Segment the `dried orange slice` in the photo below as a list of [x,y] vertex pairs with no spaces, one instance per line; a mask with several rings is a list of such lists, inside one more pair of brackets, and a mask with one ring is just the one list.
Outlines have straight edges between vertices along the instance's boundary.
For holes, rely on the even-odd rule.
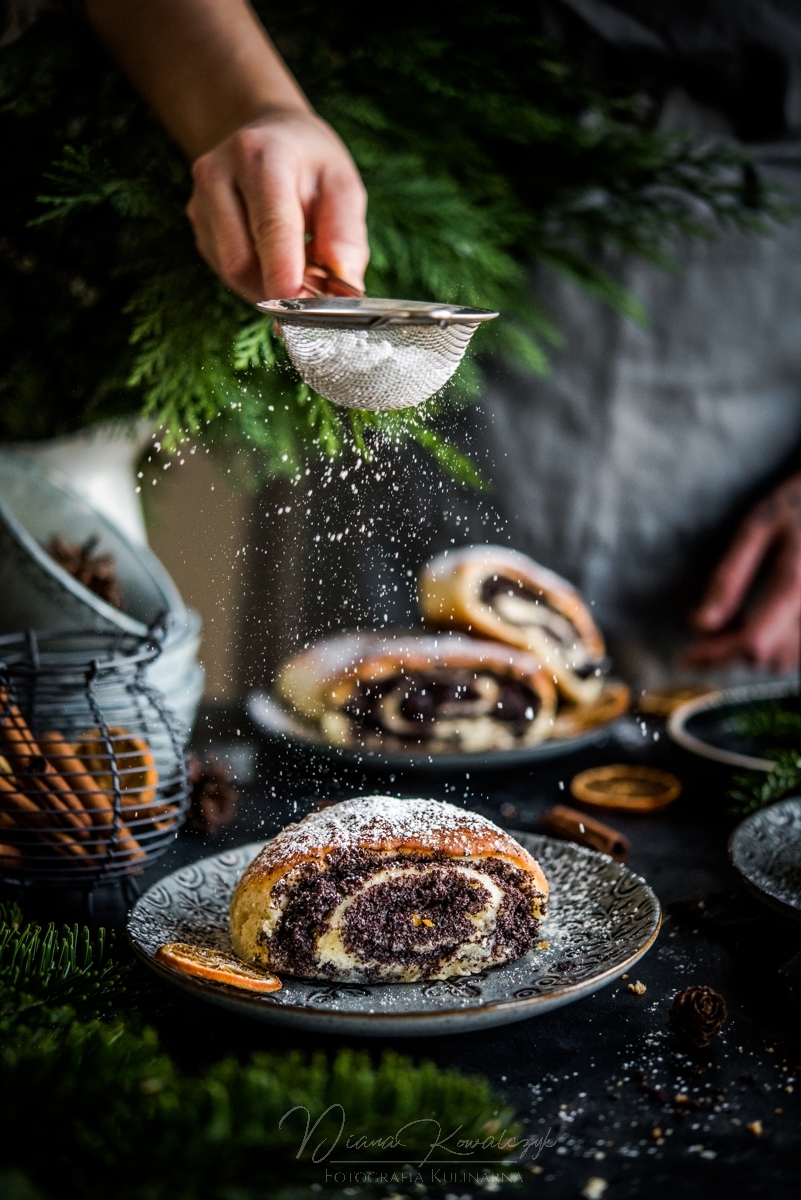
[[615,764],[582,771],[571,780],[571,793],[578,802],[590,807],[623,812],[654,812],[666,807],[678,798],[682,790],[680,779],[670,773],[652,767],[627,764]]
[[278,977],[252,967],[231,955],[214,949],[178,942],[163,944],[155,954],[156,961],[188,975],[256,992],[265,993],[280,990],[282,985]]
[[586,704],[561,704],[554,719],[551,736],[556,739],[573,737],[593,728],[610,723],[625,713],[629,707],[631,695],[629,688],[620,681],[607,681],[598,697],[593,702]]
[[638,712],[647,715],[666,717],[670,716],[674,710],[688,701],[709,693],[716,689],[707,685],[685,684],[669,686],[644,691],[637,700],[635,706]]
[[[147,809],[153,802],[158,784],[158,772],[153,755],[146,740],[133,734],[123,727],[111,726],[109,733],[119,775],[122,804],[127,807]],[[104,792],[113,800],[114,787],[109,756],[106,743],[99,729],[93,729],[84,734],[74,748],[76,756],[82,759],[88,772],[92,775]],[[145,812],[141,815],[153,817],[160,815],[169,809],[160,807]]]

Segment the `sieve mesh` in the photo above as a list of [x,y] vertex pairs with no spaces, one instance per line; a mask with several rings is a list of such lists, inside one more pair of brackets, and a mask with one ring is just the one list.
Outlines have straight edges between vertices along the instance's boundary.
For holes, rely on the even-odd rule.
[[305,382],[330,401],[348,407],[375,410],[394,410],[418,405],[438,391],[454,374],[477,327],[476,323],[450,323],[443,326],[431,325],[388,326],[370,329],[310,327],[284,321],[282,331],[291,361]]

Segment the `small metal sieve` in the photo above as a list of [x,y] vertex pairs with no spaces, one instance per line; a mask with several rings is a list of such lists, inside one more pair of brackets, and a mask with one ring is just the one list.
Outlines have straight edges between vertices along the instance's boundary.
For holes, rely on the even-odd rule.
[[347,296],[321,296],[260,302],[256,307],[278,320],[291,361],[305,382],[334,403],[359,409],[392,410],[418,405],[438,391],[453,376],[478,325],[499,315],[495,311],[444,304]]

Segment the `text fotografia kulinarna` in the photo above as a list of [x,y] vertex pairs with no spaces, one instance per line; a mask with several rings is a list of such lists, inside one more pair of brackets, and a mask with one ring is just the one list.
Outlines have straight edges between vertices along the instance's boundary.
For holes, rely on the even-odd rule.
[[507,1184],[518,1184],[522,1182],[522,1176],[519,1170],[509,1170],[505,1171],[467,1168],[450,1169],[432,1168],[425,1172],[412,1168],[393,1171],[363,1170],[351,1171],[325,1169],[325,1180],[327,1184],[369,1185],[410,1184],[424,1185],[469,1184],[493,1191]]
[[[499,1168],[503,1162],[497,1157],[482,1160],[478,1155],[489,1152],[505,1156],[505,1162],[535,1161],[543,1149],[557,1143],[549,1141],[550,1129],[546,1134],[535,1137],[507,1136],[507,1131],[474,1138],[459,1137],[462,1125],[444,1135],[441,1124],[434,1118],[419,1118],[406,1123],[396,1131],[379,1137],[346,1135],[346,1114],[342,1104],[331,1104],[313,1123],[310,1111],[305,1106],[297,1105],[287,1111],[279,1122],[279,1128],[296,1113],[305,1124],[296,1155],[297,1160],[309,1151],[313,1164],[327,1163],[332,1166],[359,1166],[376,1165],[385,1167],[394,1163],[409,1168],[409,1157],[394,1159],[377,1159],[372,1162],[361,1155],[357,1158],[333,1158],[334,1151],[403,1151],[406,1147],[404,1139],[414,1129],[418,1136],[427,1125],[431,1140],[417,1167],[452,1164],[456,1160],[470,1159],[470,1166],[491,1165]],[[339,1128],[313,1145],[320,1126],[327,1118],[339,1121]]]

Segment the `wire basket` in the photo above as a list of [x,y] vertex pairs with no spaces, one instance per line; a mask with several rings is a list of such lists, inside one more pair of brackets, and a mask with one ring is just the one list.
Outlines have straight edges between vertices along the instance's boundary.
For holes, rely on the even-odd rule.
[[177,725],[160,694],[145,683],[144,671],[160,653],[160,637],[106,636],[83,632],[31,632],[0,637],[0,877],[10,881],[76,887],[138,874],[169,847],[183,821],[189,803],[185,757]]

